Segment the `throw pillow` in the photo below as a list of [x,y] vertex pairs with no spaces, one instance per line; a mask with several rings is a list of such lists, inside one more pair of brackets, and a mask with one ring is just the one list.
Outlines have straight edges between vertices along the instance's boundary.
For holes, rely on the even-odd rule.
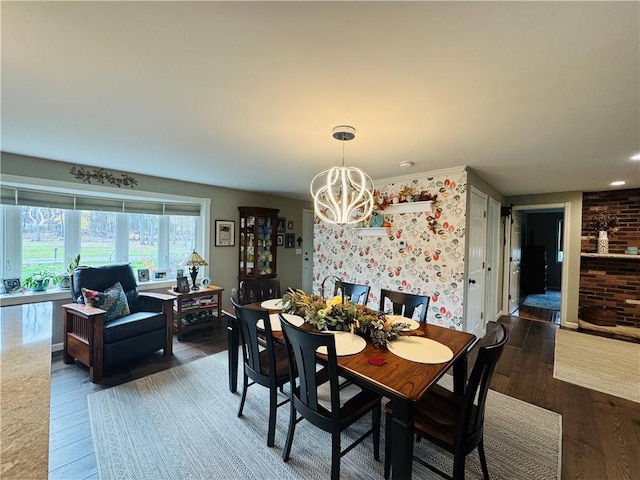
[[85,300],[85,304],[102,309],[106,311],[105,317],[105,321],[111,321],[129,314],[130,311],[126,295],[120,283],[118,282],[108,288],[103,292],[88,289],[84,287],[81,289]]

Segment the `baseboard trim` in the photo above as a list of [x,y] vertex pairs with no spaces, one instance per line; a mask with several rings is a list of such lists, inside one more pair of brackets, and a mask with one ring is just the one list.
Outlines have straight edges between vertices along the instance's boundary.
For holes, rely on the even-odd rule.
[[51,347],[51,353],[53,353],[64,350],[63,349],[63,343],[59,343],[55,344],[52,344]]

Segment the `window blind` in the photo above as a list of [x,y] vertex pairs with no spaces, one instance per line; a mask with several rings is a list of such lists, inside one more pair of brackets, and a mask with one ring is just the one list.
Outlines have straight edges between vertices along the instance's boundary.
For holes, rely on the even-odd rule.
[[145,200],[121,198],[111,198],[99,196],[92,196],[85,193],[81,194],[74,194],[1,185],[0,190],[0,201],[1,205],[31,206],[51,208],[58,208],[72,210],[86,210],[163,215],[176,215],[199,216],[201,208],[200,203],[180,202],[171,202],[153,199]]

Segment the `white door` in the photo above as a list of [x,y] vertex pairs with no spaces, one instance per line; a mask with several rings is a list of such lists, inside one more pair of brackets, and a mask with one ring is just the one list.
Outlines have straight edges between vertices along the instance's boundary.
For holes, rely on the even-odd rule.
[[509,281],[508,313],[511,314],[519,308],[520,277],[521,259],[521,215],[519,211],[513,209],[511,223],[510,248]]
[[484,336],[486,326],[484,317],[485,287],[486,237],[487,229],[486,224],[487,206],[487,195],[477,190],[472,187],[470,197],[468,231],[467,237],[469,242],[468,251],[466,297],[466,330],[479,338]]
[[313,292],[313,239],[315,219],[313,211],[304,209],[303,212],[303,239],[302,246],[303,250],[302,273],[302,290],[306,292]]

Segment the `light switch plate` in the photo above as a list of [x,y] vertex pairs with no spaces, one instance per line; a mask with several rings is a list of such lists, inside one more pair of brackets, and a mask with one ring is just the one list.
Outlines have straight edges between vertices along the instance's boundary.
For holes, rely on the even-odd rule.
[[302,250],[300,249],[296,249],[295,252],[296,255],[300,255],[302,254]]

